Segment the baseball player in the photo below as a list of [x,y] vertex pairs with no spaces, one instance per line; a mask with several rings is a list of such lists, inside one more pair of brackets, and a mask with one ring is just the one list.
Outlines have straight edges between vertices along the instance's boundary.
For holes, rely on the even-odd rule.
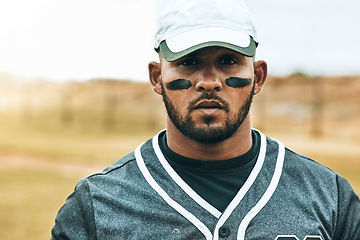
[[253,97],[263,88],[267,75],[267,62],[254,60],[256,48],[259,43],[252,17],[242,0],[175,0],[168,3],[159,17],[154,47],[159,54],[160,62],[149,62],[149,75],[153,91],[162,96],[167,112],[167,128],[103,171],[81,180],[58,213],[52,233],[52,239],[95,239],[214,240],[223,239],[234,240],[360,240],[360,200],[347,181],[336,173],[314,161],[290,150],[281,143],[252,128],[249,113]]

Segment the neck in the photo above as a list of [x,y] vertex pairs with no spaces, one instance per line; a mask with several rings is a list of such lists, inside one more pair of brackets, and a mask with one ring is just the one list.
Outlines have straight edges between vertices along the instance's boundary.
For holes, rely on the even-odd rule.
[[250,119],[251,118],[247,117],[234,135],[222,142],[212,144],[202,143],[198,142],[187,137],[180,132],[173,124],[168,118],[167,123],[167,142],[170,149],[178,154],[182,156],[199,160],[208,161],[215,161],[228,159],[237,157],[244,154],[250,150],[252,146],[252,140]]

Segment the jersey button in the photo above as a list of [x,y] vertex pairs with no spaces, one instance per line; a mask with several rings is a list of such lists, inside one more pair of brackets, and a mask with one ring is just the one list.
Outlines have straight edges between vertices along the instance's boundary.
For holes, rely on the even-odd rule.
[[230,234],[230,229],[228,227],[224,226],[223,226],[219,228],[219,235],[222,237],[228,237]]

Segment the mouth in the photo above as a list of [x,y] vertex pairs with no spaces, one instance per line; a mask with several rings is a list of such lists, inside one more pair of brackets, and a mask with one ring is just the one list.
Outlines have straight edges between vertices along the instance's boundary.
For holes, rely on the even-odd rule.
[[193,109],[199,111],[206,113],[213,113],[221,110],[225,110],[226,109],[224,105],[219,102],[215,100],[203,100],[194,105]]

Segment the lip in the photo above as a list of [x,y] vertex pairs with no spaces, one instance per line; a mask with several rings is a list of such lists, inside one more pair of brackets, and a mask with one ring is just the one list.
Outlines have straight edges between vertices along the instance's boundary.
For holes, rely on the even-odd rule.
[[224,106],[219,102],[215,100],[203,100],[194,105],[193,109],[206,112],[212,112],[220,110],[224,110]]

